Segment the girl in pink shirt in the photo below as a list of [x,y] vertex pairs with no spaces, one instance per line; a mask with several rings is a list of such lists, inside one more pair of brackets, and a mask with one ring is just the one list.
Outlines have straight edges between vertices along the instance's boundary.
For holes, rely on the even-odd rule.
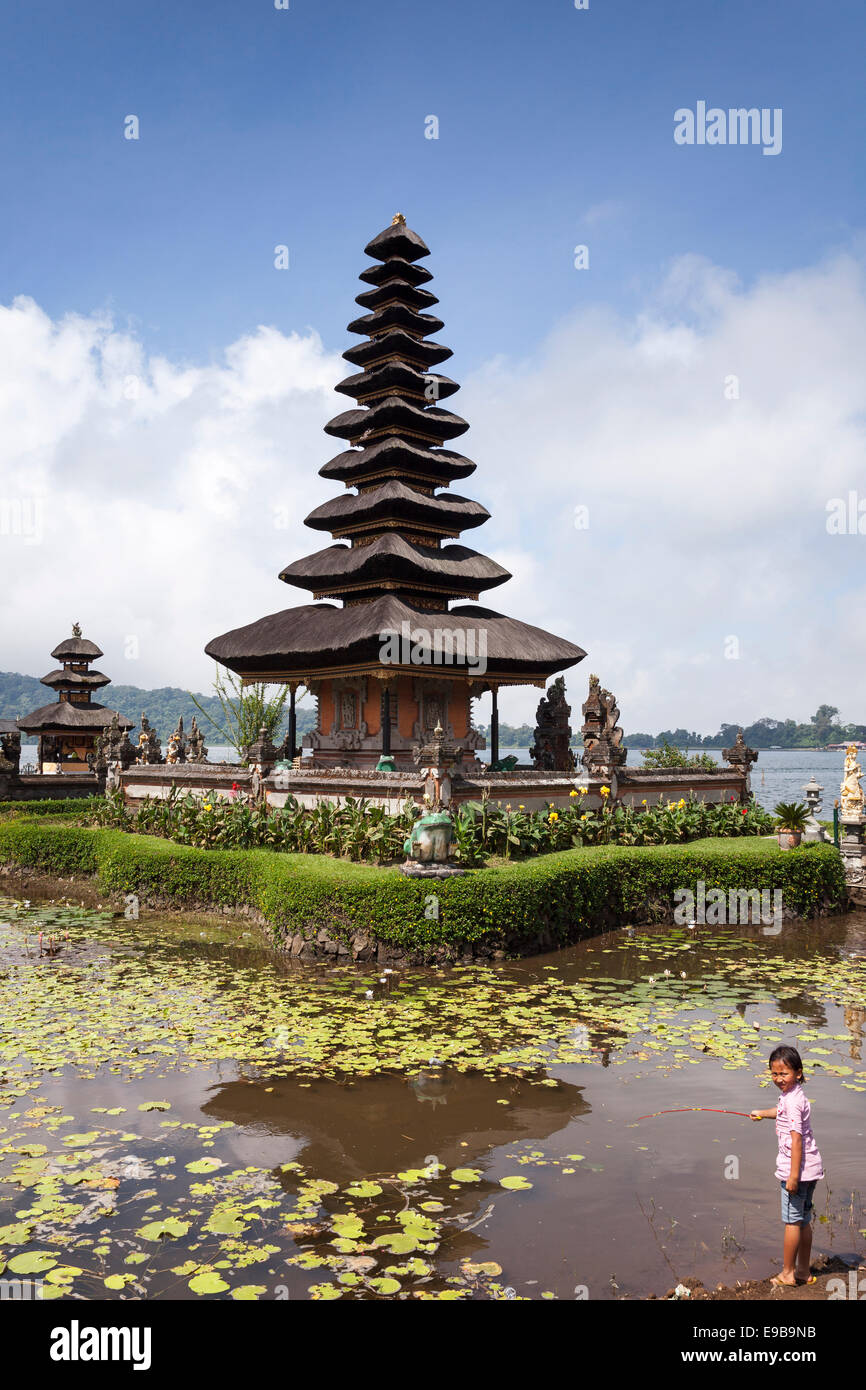
[[771,1054],[769,1060],[771,1079],[781,1092],[777,1106],[770,1110],[752,1110],[751,1119],[775,1118],[778,1143],[776,1175],[781,1185],[782,1220],[785,1225],[782,1272],[770,1281],[776,1285],[792,1285],[816,1281],[810,1273],[812,1198],[817,1179],[824,1177],[823,1164],[811,1128],[809,1103],[802,1089],[803,1074],[802,1061],[797,1050],[789,1046],[779,1046]]

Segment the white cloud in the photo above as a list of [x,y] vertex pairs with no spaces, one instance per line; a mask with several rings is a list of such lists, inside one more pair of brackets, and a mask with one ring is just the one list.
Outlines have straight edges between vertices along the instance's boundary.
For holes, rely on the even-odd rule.
[[[627,729],[683,725],[707,730],[728,719],[809,714],[822,699],[840,705],[844,718],[866,719],[862,691],[866,615],[863,581],[866,536],[828,536],[826,502],[856,488],[865,498],[866,310],[862,266],[844,254],[824,264],[742,286],[728,270],[691,255],[676,262],[631,319],[597,307],[562,320],[531,360],[492,359],[472,375],[453,404],[473,425],[464,447],[480,467],[458,490],[486,502],[494,520],[465,539],[514,571],[514,580],[487,596],[490,606],[573,639],[589,656],[567,679],[576,724],[590,670],[616,692]],[[107,652],[102,667],[119,683],[208,687],[213,672],[202,647],[215,634],[306,598],[275,577],[287,562],[328,542],[301,525],[306,512],[335,492],[316,471],[339,446],[321,433],[325,420],[347,406],[331,389],[348,368],[311,333],[285,335],[265,326],[227,346],[222,361],[202,367],[148,356],[132,333],[118,331],[104,315],[52,322],[32,300],[0,309],[0,498],[41,497],[44,510],[44,543],[0,536],[2,667],[41,675],[74,617]],[[540,692],[530,689],[503,694],[502,717],[531,720]],[[123,661],[123,642],[138,635],[140,659]],[[728,635],[740,639],[741,660],[723,658]],[[589,530],[574,527],[576,505],[589,507]],[[725,384],[737,377],[740,399],[725,399]]]

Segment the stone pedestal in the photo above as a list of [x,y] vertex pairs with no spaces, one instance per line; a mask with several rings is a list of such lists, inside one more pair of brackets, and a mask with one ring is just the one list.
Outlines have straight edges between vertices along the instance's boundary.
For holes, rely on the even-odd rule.
[[855,817],[847,817],[843,815],[840,819],[841,838],[840,848],[846,880],[849,890],[858,900],[866,896],[866,846],[864,846],[864,819],[862,815]]

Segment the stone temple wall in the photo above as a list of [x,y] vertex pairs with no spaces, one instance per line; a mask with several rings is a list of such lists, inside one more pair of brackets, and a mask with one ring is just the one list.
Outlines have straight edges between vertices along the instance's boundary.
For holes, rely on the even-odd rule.
[[[133,766],[115,775],[129,805],[149,796],[164,799],[172,789],[217,799],[230,797],[235,787],[239,793],[263,796],[267,804],[277,810],[291,797],[310,808],[323,801],[340,804],[349,796],[357,800],[363,798],[396,814],[408,798],[422,804],[425,787],[417,768],[388,772],[342,768],[302,767],[259,776],[234,764]],[[746,780],[740,770],[725,768],[713,773],[698,771],[619,771],[606,781],[577,772],[568,774],[519,767],[509,771],[453,778],[452,804],[480,800],[486,793],[492,801],[540,812],[550,805],[560,809],[574,805],[573,790],[583,790],[582,805],[588,809],[604,805],[601,787],[609,787],[612,799],[638,807],[693,796],[698,800],[716,802],[738,800],[746,793]]]

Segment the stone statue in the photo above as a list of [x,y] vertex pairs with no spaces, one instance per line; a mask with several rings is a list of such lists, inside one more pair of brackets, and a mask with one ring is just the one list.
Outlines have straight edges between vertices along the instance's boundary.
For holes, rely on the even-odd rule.
[[857,747],[851,743],[846,750],[844,773],[841,788],[841,818],[847,820],[853,820],[863,816],[864,808],[864,796],[860,781],[862,770],[857,760]]
[[163,760],[160,742],[155,730],[151,726],[144,711],[141,716],[141,729],[138,740],[138,755],[136,759],[137,764],[152,765],[161,764]]
[[570,722],[571,708],[567,703],[564,677],[560,676],[550,686],[537,706],[534,745],[528,750],[537,770],[573,772],[576,766],[574,754],[570,746],[571,730]]
[[600,685],[599,676],[591,674],[588,698],[582,707],[584,722],[581,731],[584,744],[584,751],[581,761],[591,775],[609,777],[614,773],[616,768],[625,764],[628,750],[622,747],[623,730],[617,724],[620,713],[614,696]]
[[167,747],[166,758],[166,763],[173,765],[183,763],[187,761],[188,744],[184,732],[182,715],[180,716],[176,730],[170,735]]
[[446,811],[439,811],[423,815],[415,823],[409,837],[404,843],[404,851],[407,856],[406,870],[417,865],[447,867],[453,828],[451,817]]
[[189,739],[188,762],[196,764],[205,763],[209,749],[204,745],[204,737],[197,724],[197,717],[193,714]]
[[19,732],[13,731],[0,736],[0,770],[18,774],[20,769],[21,745],[21,737]]

